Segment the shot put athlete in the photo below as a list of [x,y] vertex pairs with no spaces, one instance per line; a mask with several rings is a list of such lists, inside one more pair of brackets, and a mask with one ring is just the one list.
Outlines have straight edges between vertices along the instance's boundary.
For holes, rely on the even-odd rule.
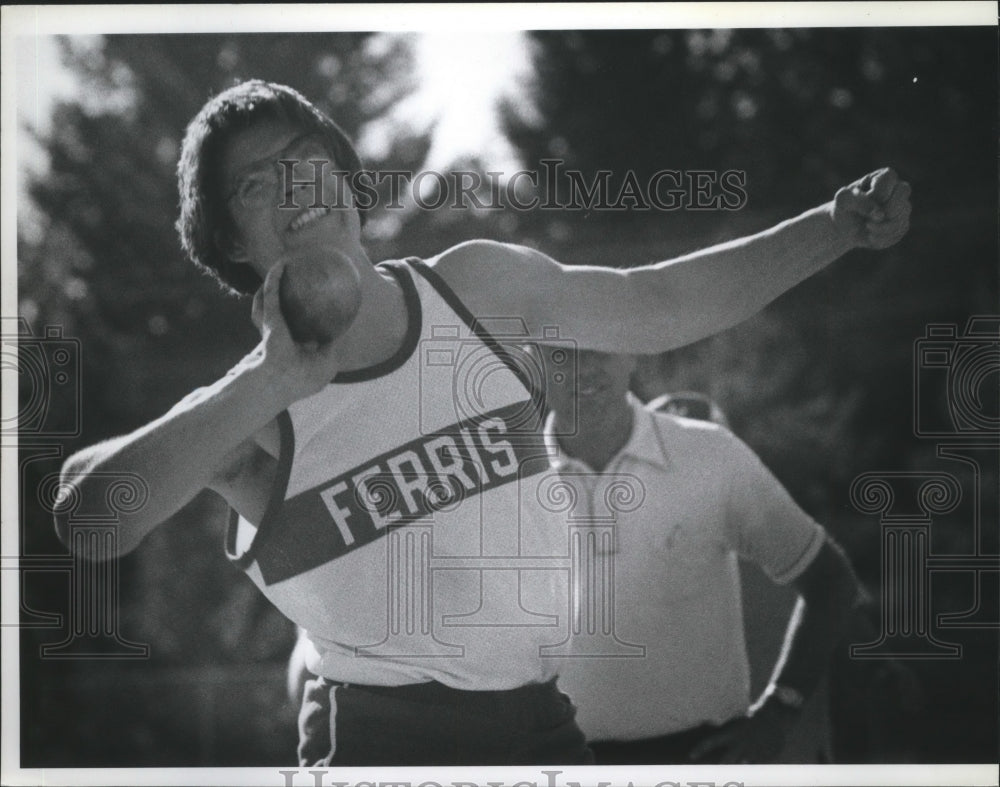
[[[147,505],[119,520],[118,551],[125,553],[206,487],[220,494],[234,510],[226,544],[230,556],[285,615],[308,632],[314,655],[300,716],[300,761],[305,765],[583,764],[590,757],[569,701],[555,686],[555,668],[540,648],[565,638],[569,587],[559,556],[567,554],[565,525],[542,506],[530,483],[549,468],[541,438],[543,400],[538,383],[497,340],[516,333],[518,342],[571,342],[581,348],[648,354],[683,345],[738,323],[851,248],[887,248],[908,230],[909,186],[885,168],[840,189],[832,200],[769,230],[679,258],[626,270],[565,265],[528,248],[480,240],[463,243],[428,260],[406,259],[371,263],[361,242],[362,213],[354,207],[312,207],[318,183],[302,183],[320,160],[325,184],[335,194],[338,171],[358,172],[359,158],[339,128],[299,93],[280,85],[251,80],[212,97],[187,128],[178,169],[181,197],[180,236],[188,256],[238,293],[256,295],[253,314],[263,338],[245,358],[217,382],[191,393],[161,417],[135,431],[76,453],[63,466],[63,482],[74,487],[80,506],[100,503],[107,474],[130,472],[149,484]],[[326,301],[339,317],[320,321],[312,340],[296,341],[290,329],[302,312],[322,312]],[[297,161],[294,192],[287,201],[279,161]],[[319,285],[297,282],[299,267],[322,266]],[[57,514],[56,529],[71,544],[71,522]]]

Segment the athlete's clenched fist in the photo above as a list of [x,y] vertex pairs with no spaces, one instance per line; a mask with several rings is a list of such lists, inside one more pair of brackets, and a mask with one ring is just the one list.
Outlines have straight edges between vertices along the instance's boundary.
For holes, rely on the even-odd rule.
[[833,202],[833,216],[835,224],[855,246],[876,249],[887,248],[901,239],[908,232],[911,209],[909,198],[911,191],[910,184],[902,180],[892,168],[884,168],[868,174],[837,192]]

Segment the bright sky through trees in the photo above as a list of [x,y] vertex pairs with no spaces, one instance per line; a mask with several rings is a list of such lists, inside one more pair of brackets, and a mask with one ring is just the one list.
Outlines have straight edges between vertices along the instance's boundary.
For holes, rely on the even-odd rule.
[[[487,168],[507,172],[517,169],[517,157],[500,127],[497,105],[502,96],[519,97],[530,72],[529,46],[524,33],[503,31],[494,33],[428,33],[411,36],[416,64],[417,89],[396,106],[385,121],[374,122],[366,131],[361,141],[362,150],[377,150],[391,141],[393,127],[401,125],[420,132],[434,124],[433,139],[425,166],[429,169],[442,169],[460,158],[479,158]],[[519,100],[515,104],[527,112],[526,102]]]
[[[459,159],[478,159],[486,169],[509,173],[519,169],[518,157],[501,130],[497,108],[501,97],[512,98],[521,112],[531,112],[523,91],[531,70],[527,37],[518,31],[408,34],[416,63],[416,91],[395,106],[388,117],[375,121],[363,130],[358,143],[363,155],[387,150],[398,130],[425,131],[433,126],[432,142],[424,168],[441,170]],[[75,75],[61,63],[57,40],[53,35],[22,39],[18,60],[18,111],[20,124],[34,129],[44,135],[50,131],[50,114],[55,100],[76,98],[98,110],[99,96],[80,96],[81,86]],[[19,204],[23,206],[21,228],[33,236],[39,227],[24,186],[29,172],[44,173],[48,167],[44,151],[23,129],[18,138]],[[74,40],[78,47],[100,47],[100,37],[89,36]]]

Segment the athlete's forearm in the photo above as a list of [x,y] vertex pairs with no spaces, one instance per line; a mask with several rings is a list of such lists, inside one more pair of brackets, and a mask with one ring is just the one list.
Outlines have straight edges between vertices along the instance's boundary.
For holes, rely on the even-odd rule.
[[910,187],[887,167],[871,173],[837,191],[833,200],[754,236],[730,242],[637,272],[637,293],[649,292],[661,296],[666,306],[668,323],[660,326],[668,346],[648,344],[641,351],[654,352],[686,344],[739,323],[806,278],[854,247],[884,249],[899,241],[909,229]]
[[98,513],[107,506],[107,495],[117,482],[137,486],[145,502],[129,513],[118,512],[117,547],[119,553],[129,552],[159,523],[171,516],[211,482],[228,453],[271,421],[297,397],[279,370],[263,362],[262,352],[255,352],[239,363],[229,374],[210,386],[195,391],[160,418],[127,435],[103,442],[74,454],[63,464],[62,481],[72,492],[67,497],[74,510],[56,516],[56,530],[63,542],[70,545],[73,514]]
[[629,326],[637,345],[635,352],[659,352],[693,342],[735,325],[753,315],[780,295],[823,268],[851,249],[854,244],[834,223],[831,203],[813,209],[760,233],[731,241],[675,259],[627,271],[629,289],[633,292],[632,307],[634,325]]

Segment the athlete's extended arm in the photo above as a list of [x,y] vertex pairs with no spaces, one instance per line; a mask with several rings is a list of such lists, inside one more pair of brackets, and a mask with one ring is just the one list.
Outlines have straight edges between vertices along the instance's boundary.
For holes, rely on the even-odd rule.
[[[262,301],[262,342],[222,379],[207,387],[196,390],[161,417],[131,433],[82,450],[66,459],[61,477],[77,512],[100,511],[110,484],[117,478],[139,478],[149,492],[145,503],[135,511],[119,516],[117,546],[119,554],[133,550],[154,527],[173,514],[203,489],[223,482],[247,441],[274,423],[275,417],[295,401],[321,389],[336,373],[335,343],[320,347],[301,346],[292,341],[278,307],[277,286],[282,266],[277,264],[265,281]],[[71,542],[68,516],[56,514],[56,530],[65,544]]]
[[484,241],[459,245],[432,261],[439,274],[457,291],[475,315],[483,317],[522,317],[532,335],[538,336],[543,327],[556,326],[562,336],[576,341],[580,347],[614,352],[657,353],[690,343],[742,322],[786,291],[853,248],[883,249],[897,242],[909,229],[910,187],[890,169],[882,169],[839,190],[833,200],[763,232],[660,263],[625,269],[590,266],[565,266],[534,250]]

